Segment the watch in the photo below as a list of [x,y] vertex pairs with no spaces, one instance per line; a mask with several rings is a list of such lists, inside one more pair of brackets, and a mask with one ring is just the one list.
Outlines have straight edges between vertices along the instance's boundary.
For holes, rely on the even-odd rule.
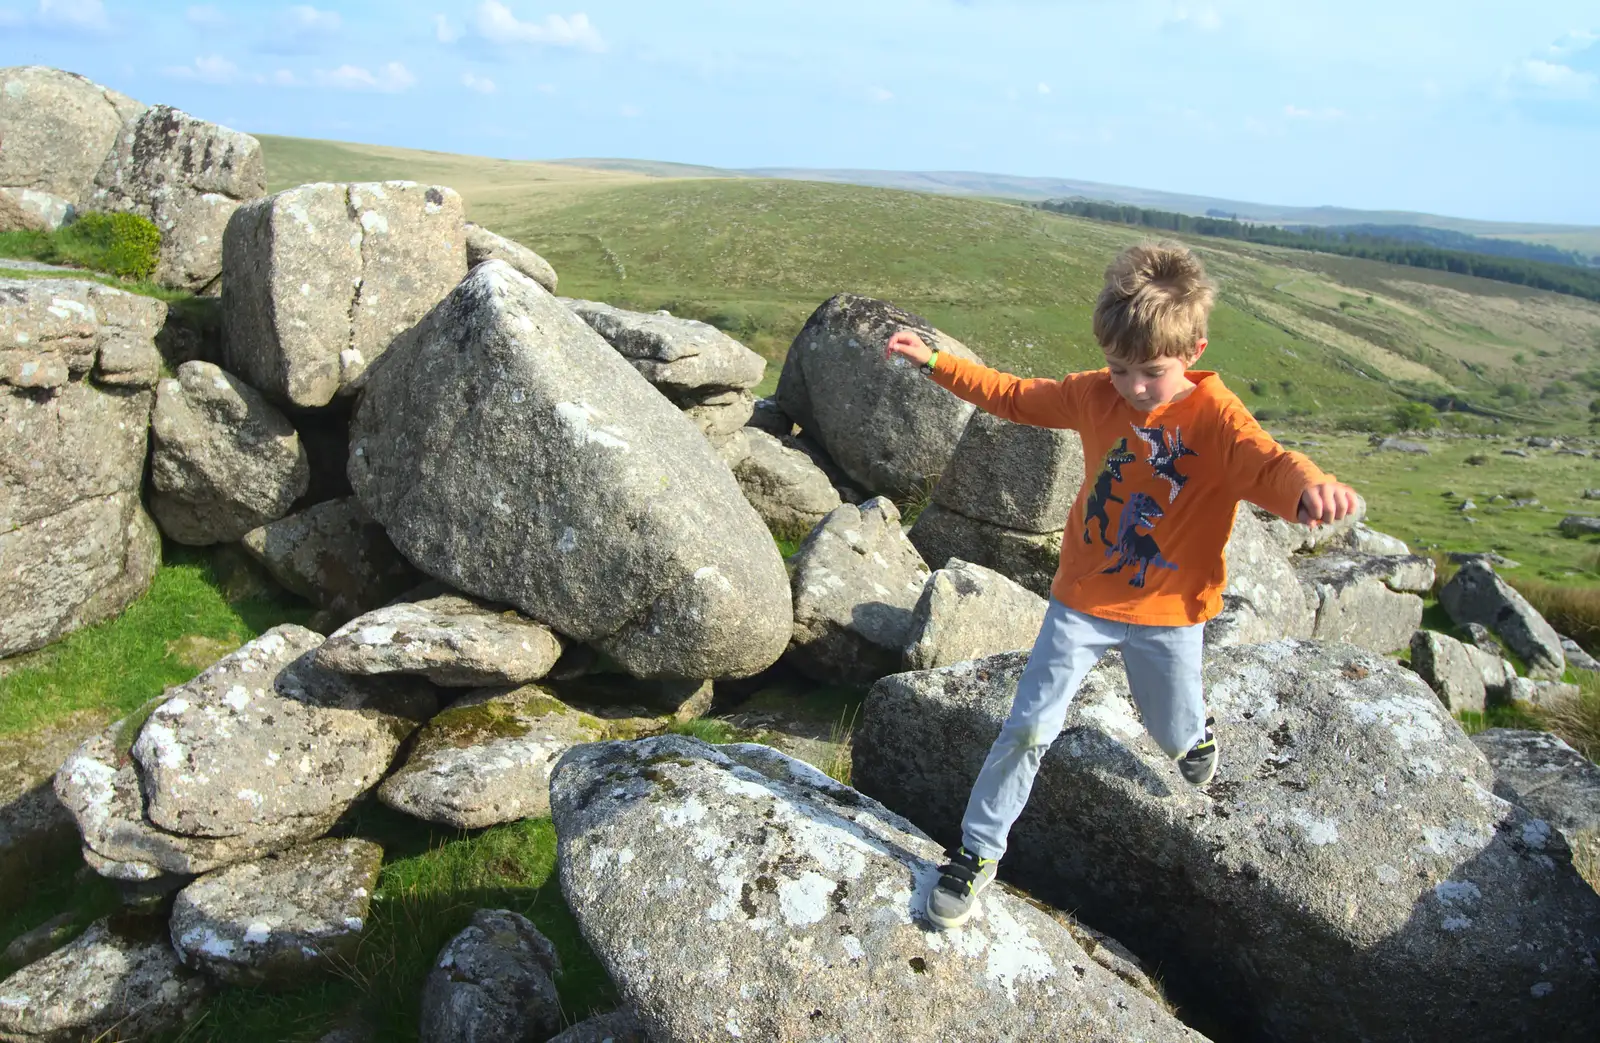
[[922,370],[930,375],[935,372],[936,365],[939,354],[938,349],[932,350],[928,359],[921,367]]

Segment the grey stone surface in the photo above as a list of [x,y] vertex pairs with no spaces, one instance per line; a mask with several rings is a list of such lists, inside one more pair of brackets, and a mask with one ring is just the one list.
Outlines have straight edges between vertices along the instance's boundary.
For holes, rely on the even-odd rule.
[[153,341],[168,316],[166,303],[82,279],[0,279],[0,385],[28,389],[55,389],[92,371],[98,383],[128,387],[151,387],[158,377],[160,358]]
[[33,963],[54,952],[69,942],[76,933],[77,914],[70,910],[53,917],[13,938],[0,955],[0,961],[18,967]]
[[1579,699],[1582,690],[1576,685],[1554,680],[1545,680],[1512,676],[1508,682],[1507,697],[1513,704],[1526,711],[1569,707]]
[[1564,535],[1575,537],[1600,534],[1600,517],[1577,515],[1568,515],[1562,519],[1558,526],[1559,531]]
[[[41,66],[0,68],[0,138],[6,145],[0,152],[0,186],[31,211],[49,214],[51,227],[59,226],[71,207],[84,200],[101,165],[114,144],[125,120],[138,116],[144,106],[77,74]],[[52,206],[46,197],[53,197],[60,202]]]
[[577,640],[592,642],[635,676],[694,678],[749,675],[770,666],[783,651],[792,622],[786,571],[772,538],[725,465],[684,416],[592,330],[545,291],[500,261],[479,265],[371,377],[352,426],[350,477],[357,495],[409,560],[464,592],[516,608]]
[[353,496],[321,503],[245,533],[242,544],[283,586],[335,614],[340,623],[386,604],[421,581],[420,575],[393,546],[381,525],[372,519]]
[[[0,232],[31,231],[52,231],[53,223],[49,211],[57,205],[64,211],[69,207],[66,201],[46,194],[0,187]],[[24,205],[23,192],[45,205]],[[16,267],[15,262],[0,260],[0,267]]]
[[455,595],[443,595],[419,601],[391,604],[358,617],[331,634],[318,653],[319,664],[332,670],[353,674],[415,673],[443,686],[517,685],[544,677],[560,656],[566,643],[550,629],[511,610]]
[[60,337],[29,361],[0,350],[0,657],[39,647],[76,629],[116,614],[146,589],[159,563],[159,537],[140,500],[152,395],[139,388],[101,388],[81,378],[112,329],[99,323],[95,296],[81,283],[69,282],[57,292],[13,289],[18,284],[0,280],[0,343],[14,344],[41,331],[33,321],[35,310],[65,314]]
[[1403,556],[1411,554],[1410,548],[1403,540],[1372,529],[1364,524],[1357,524],[1347,530],[1329,545],[1337,548],[1370,555]]
[[252,136],[193,117],[167,105],[155,105],[119,130],[115,143],[98,169],[88,207],[96,211],[131,212],[152,221],[161,231],[161,257],[153,278],[163,285],[194,291],[204,290],[221,274],[224,230],[240,203],[261,197],[265,193],[266,171],[260,143]]
[[561,1028],[561,1009],[553,977],[560,973],[560,962],[553,944],[522,915],[506,910],[481,909],[474,913],[470,924],[442,950],[424,985],[419,1036],[422,1043],[455,1043],[547,1039]]
[[1419,629],[1413,633],[1410,644],[1411,666],[1435,692],[1446,707],[1454,714],[1464,711],[1483,712],[1486,692],[1483,674],[1467,647],[1449,636],[1432,631]]
[[[711,392],[749,389],[760,382],[766,369],[764,358],[708,323],[665,315],[629,311],[594,301],[566,299],[565,304],[622,355],[657,389],[681,406],[702,399]],[[749,409],[753,409],[754,398],[747,396]]]
[[55,779],[56,794],[76,819],[88,861],[102,874],[123,880],[149,880],[164,874],[196,874],[265,855],[322,835],[352,803],[366,794],[384,776],[401,742],[437,708],[432,689],[419,681],[351,678],[316,667],[313,654],[323,638],[301,627],[284,624],[225,657],[186,684],[169,689],[157,705],[116,724],[84,744],[62,766]]
[[1580,669],[1594,671],[1600,671],[1600,663],[1572,638],[1558,634],[1567,664],[1575,669]]
[[[1203,790],[1188,786],[1136,718],[1123,669],[1110,659],[1091,672],[1043,760],[1029,803],[1012,832],[1008,859],[1013,879],[1160,963],[1167,984],[1206,1005],[1206,1013],[1245,1038],[1408,1042],[1424,1024],[1430,1038],[1485,1041],[1586,1038],[1600,967],[1589,957],[1600,938],[1600,897],[1578,877],[1560,833],[1492,794],[1490,767],[1421,678],[1383,657],[1350,647],[1286,640],[1209,651],[1204,672],[1221,752],[1218,778]],[[852,777],[863,791],[906,813],[939,840],[955,844],[970,787],[1005,717],[1026,656],[1014,653],[935,671],[895,675],[874,685],[854,740]]]
[[576,1024],[550,1039],[547,1043],[653,1043],[640,1020],[631,1010],[624,1008],[609,1013],[592,1017]]
[[1435,569],[1431,559],[1415,556],[1375,556],[1327,552],[1294,561],[1294,570],[1305,592],[1307,604],[1316,614],[1311,636],[1323,641],[1347,643],[1381,652],[1404,648],[1421,623],[1424,602],[1417,592],[1431,590]]
[[1595,884],[1600,873],[1600,767],[1550,732],[1493,728],[1470,737],[1487,758],[1495,773],[1494,792],[1561,830],[1573,850],[1575,863],[1588,864],[1590,884]]
[[1246,502],[1240,502],[1238,513],[1250,512],[1265,527],[1268,537],[1278,544],[1284,555],[1317,550],[1326,547],[1348,546],[1352,530],[1361,525],[1366,517],[1367,507],[1365,500],[1358,495],[1356,510],[1338,521],[1314,526],[1287,521],[1256,505]]
[[1493,651],[1488,651],[1476,645],[1463,642],[1462,647],[1478,670],[1483,682],[1487,698],[1504,699],[1509,698],[1509,687],[1516,674],[1514,666],[1503,657],[1503,650],[1496,644]]
[[552,294],[557,291],[558,275],[548,261],[534,251],[471,222],[467,222],[465,230],[466,259],[469,269],[489,260],[502,260],[543,287]]
[[929,565],[941,566],[953,558],[969,561],[994,570],[1040,596],[1049,596],[1050,587],[1059,563],[1063,532],[1035,533],[988,524],[933,503],[922,510],[908,532],[908,537]]
[[241,206],[229,221],[224,237],[224,366],[271,397],[298,406],[319,406],[358,389],[369,367],[448,293],[467,271],[463,206],[460,196],[449,188],[402,182],[303,185]]
[[1205,624],[1205,643],[1216,647],[1272,641],[1287,637],[1310,638],[1316,623],[1315,606],[1307,601],[1291,561],[1284,528],[1275,530],[1246,504],[1240,504],[1224,554],[1227,581],[1222,594],[1224,610]]
[[747,391],[739,390],[711,392],[679,403],[684,413],[704,436],[715,445],[725,442],[742,431],[752,415],[755,398]]
[[1417,442],[1389,437],[1385,437],[1374,442],[1376,451],[1385,451],[1419,455],[1428,455],[1432,452],[1426,445]]
[[1094,961],[1058,922],[998,887],[985,892],[975,919],[957,932],[941,933],[920,919],[927,894],[936,881],[940,849],[910,823],[822,773],[763,745],[712,746],[686,737],[670,737],[578,747],[561,760],[551,784],[562,890],[591,946],[652,1039],[870,1040],[1171,1041],[1203,1038]]
[[212,988],[205,977],[184,969],[166,941],[163,922],[154,918],[122,915],[96,921],[76,940],[0,982],[0,1039],[44,1043],[70,1043],[81,1040],[137,1040],[175,1029],[196,1015]]
[[977,356],[958,341],[934,329],[925,320],[886,302],[852,294],[839,294],[821,305],[810,317],[785,358],[775,397],[779,407],[822,447],[855,484],[868,493],[903,498],[915,495],[945,470],[973,408],[930,380],[909,363],[884,358],[886,340],[899,329],[911,329],[939,352],[977,361]]
[[807,537],[791,560],[794,610],[793,637],[784,658],[804,674],[825,683],[864,683],[899,670],[902,653],[913,637],[913,613],[929,575],[926,564],[901,529],[899,510],[888,500],[879,496],[858,507],[847,503],[835,509]]
[[1564,670],[1564,656],[1557,633],[1521,595],[1497,576],[1492,568],[1480,560],[1464,564],[1439,593],[1440,603],[1458,625],[1477,623],[1489,628],[1526,662],[1530,677],[1551,679],[1559,677]]
[[1057,533],[1062,530],[1074,500],[1086,477],[1082,444],[1077,432],[1014,424],[979,410],[970,418],[933,492],[933,502],[974,520],[1029,533]]
[[468,830],[524,818],[543,817],[549,813],[549,775],[558,758],[571,746],[605,737],[605,723],[560,702],[550,690],[535,684],[514,688],[483,689],[464,696],[425,725],[405,763],[382,783],[378,795],[386,805],[425,820]]
[[913,612],[911,638],[904,650],[903,663],[906,670],[927,670],[1010,650],[1031,648],[1044,619],[1048,601],[995,571],[957,559],[951,559],[928,578]]
[[202,876],[178,893],[171,914],[169,935],[182,963],[227,983],[282,987],[353,964],[384,854],[380,846],[362,839],[324,839],[259,860],[234,865]]
[[746,498],[774,533],[789,538],[801,538],[841,503],[837,490],[823,471],[805,454],[789,447],[769,433],[753,428],[745,428],[737,440],[744,451],[730,467]]
[[793,434],[795,425],[793,421],[778,405],[774,399],[769,397],[756,400],[753,405],[752,416],[748,426],[763,431],[776,437],[782,438]]
[[293,425],[257,391],[209,362],[191,361],[179,366],[176,378],[164,380],[157,386],[152,422],[151,486],[150,509],[164,532],[179,543],[197,545],[237,541],[251,530],[284,516],[309,485],[308,460]]

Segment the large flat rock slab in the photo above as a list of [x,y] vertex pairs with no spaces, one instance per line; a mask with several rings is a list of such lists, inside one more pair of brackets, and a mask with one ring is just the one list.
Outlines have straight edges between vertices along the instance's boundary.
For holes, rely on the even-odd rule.
[[83,839],[86,859],[102,874],[124,880],[149,880],[165,874],[197,874],[274,852],[323,835],[346,809],[381,781],[402,741],[437,708],[436,696],[421,682],[352,678],[318,668],[313,658],[322,636],[295,625],[275,628],[222,659],[188,683],[169,689],[161,701],[89,740],[65,762],[55,778],[56,793],[75,818]]
[[442,686],[518,685],[544,677],[561,655],[566,643],[550,629],[513,611],[453,595],[389,605],[360,616],[334,632],[318,652],[318,662],[331,670],[357,675],[417,673]]
[[[6,144],[0,155],[0,191],[7,191],[30,209],[39,213],[48,227],[58,227],[73,208],[87,197],[97,172],[127,120],[136,118],[145,107],[128,97],[72,72],[41,66],[16,66],[0,69],[0,137]],[[57,201],[51,208],[46,200]]]
[[767,747],[744,744],[715,747],[680,736],[579,746],[562,759],[551,784],[562,888],[583,933],[652,1039],[875,1040],[1001,1039],[1017,1041],[1201,1040],[1148,997],[1104,969],[1051,917],[996,887],[985,894],[975,920],[956,932],[939,932],[919,918],[937,874],[938,847],[916,828],[870,799]]
[[[1600,896],[1579,878],[1559,831],[1494,795],[1490,766],[1420,678],[1387,659],[1356,648],[1290,640],[1209,651],[1204,672],[1220,747],[1219,775],[1206,789],[1191,788],[1141,727],[1119,662],[1107,661],[1089,675],[1043,763],[1028,806],[1012,831],[1007,863],[1017,880],[1160,964],[1166,981],[1249,1039],[1409,1042],[1422,1024],[1433,1038],[1582,1040],[1600,981]],[[853,779],[860,787],[954,844],[971,785],[1007,713],[1027,656],[1015,652],[945,669],[886,677],[870,693],[854,743]]]
[[185,887],[175,898],[169,927],[173,945],[184,964],[227,983],[281,987],[337,971],[354,962],[384,853],[375,842],[357,839],[319,840],[268,858],[234,865],[208,874]]
[[773,540],[722,461],[689,421],[596,333],[532,281],[498,260],[479,265],[371,375],[352,426],[349,474],[357,496],[410,562],[465,593],[516,608],[574,639],[594,643],[635,676],[694,678],[747,675],[761,671],[780,656],[792,623],[787,573]]

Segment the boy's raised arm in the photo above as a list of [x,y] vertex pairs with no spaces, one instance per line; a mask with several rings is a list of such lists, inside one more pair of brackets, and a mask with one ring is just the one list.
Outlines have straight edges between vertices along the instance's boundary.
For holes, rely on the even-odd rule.
[[1226,459],[1226,473],[1239,498],[1256,504],[1287,520],[1313,524],[1338,520],[1356,510],[1356,493],[1322,470],[1305,455],[1282,448],[1243,407],[1229,411],[1226,420],[1233,437]]
[[1077,399],[1069,382],[1042,378],[1023,379],[950,354],[934,352],[914,332],[903,330],[889,337],[885,350],[886,358],[899,355],[928,370],[934,381],[954,394],[986,411],[1011,422],[1049,428],[1074,428],[1078,419]]

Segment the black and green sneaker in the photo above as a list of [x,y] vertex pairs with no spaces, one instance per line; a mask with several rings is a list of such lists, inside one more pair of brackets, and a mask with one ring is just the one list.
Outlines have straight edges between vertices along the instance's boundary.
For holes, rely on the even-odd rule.
[[952,929],[963,925],[975,911],[977,898],[995,878],[998,860],[978,857],[961,847],[949,855],[951,861],[940,867],[940,879],[929,895],[926,910],[929,921],[942,928]]
[[1205,785],[1214,777],[1218,758],[1217,744],[1213,732],[1214,718],[1208,715],[1206,719],[1204,735],[1178,762],[1179,769],[1185,780],[1196,786]]

